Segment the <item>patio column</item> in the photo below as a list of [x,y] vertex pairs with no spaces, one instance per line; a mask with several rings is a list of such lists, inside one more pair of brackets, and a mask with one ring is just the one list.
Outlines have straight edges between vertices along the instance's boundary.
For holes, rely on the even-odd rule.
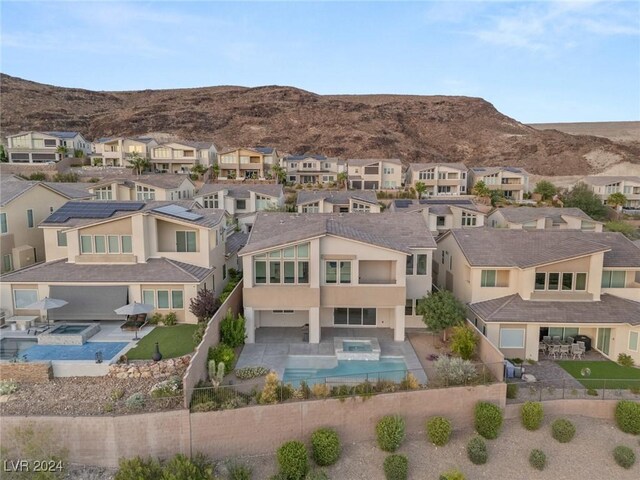
[[321,333],[320,328],[319,307],[313,307],[309,309],[309,343],[314,344],[320,343],[320,339]]
[[400,306],[395,306],[394,309],[395,322],[394,333],[394,341],[398,341],[400,342],[405,340],[405,309],[404,305]]
[[255,326],[254,309],[251,307],[246,307],[245,305],[244,310],[245,326],[246,336],[247,334],[246,342],[251,344],[255,343]]

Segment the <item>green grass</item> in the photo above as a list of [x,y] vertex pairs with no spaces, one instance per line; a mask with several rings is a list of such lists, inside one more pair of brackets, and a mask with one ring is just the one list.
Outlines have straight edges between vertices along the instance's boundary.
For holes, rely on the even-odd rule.
[[165,359],[178,357],[192,352],[195,348],[193,340],[193,335],[197,327],[197,325],[185,324],[168,327],[162,326],[154,328],[152,332],[145,336],[138,342],[137,346],[127,352],[127,355],[130,360],[150,360],[155,350],[155,343],[158,342],[160,351]]
[[[588,388],[598,389],[603,388],[603,383],[606,389],[626,389],[634,387],[640,387],[640,369],[632,367],[623,367],[612,361],[558,361],[557,363],[583,385]],[[591,373],[588,377],[581,375],[581,371],[586,368],[590,369]],[[606,378],[607,382],[603,382]]]

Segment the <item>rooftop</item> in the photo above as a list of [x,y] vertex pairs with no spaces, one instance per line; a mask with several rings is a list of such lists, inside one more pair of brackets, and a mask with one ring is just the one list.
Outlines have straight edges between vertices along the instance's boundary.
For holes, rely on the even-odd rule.
[[439,214],[443,215],[451,212],[449,207],[456,207],[484,214],[484,210],[470,199],[466,198],[434,199],[397,199],[393,200],[393,204],[395,211],[404,213],[409,212],[422,210],[428,208],[430,213]]
[[477,175],[489,175],[497,173],[501,171],[504,171],[517,174],[528,175],[528,172],[522,168],[516,167],[472,167],[470,170]]
[[408,170],[415,172],[424,170],[440,166],[455,169],[466,172],[468,169],[468,167],[462,163],[412,163],[408,166]]
[[225,251],[226,255],[230,256],[238,252],[241,248],[245,246],[249,235],[245,233],[241,232],[236,232],[226,238]]
[[135,183],[141,184],[158,188],[169,189],[175,189],[181,186],[184,181],[187,180],[191,183],[193,183],[189,177],[189,175],[165,173],[161,173],[159,174],[144,174],[137,176],[120,177],[105,179],[97,183],[92,184],[94,188],[112,184],[113,183],[124,184],[133,187]]
[[308,159],[323,160],[327,160],[334,161],[338,159],[332,158],[334,159],[329,159],[325,156],[324,155],[312,154],[305,154],[303,155],[291,155],[284,157],[285,162],[286,161],[298,161]]
[[391,163],[399,165],[402,165],[401,159],[391,158],[389,159],[348,159],[347,162],[349,166],[366,166],[375,163],[383,162],[387,163]]
[[75,187],[76,184],[19,180],[11,176],[7,177],[3,177],[0,186],[0,206],[5,206],[17,198],[33,188],[40,186],[47,188],[69,199],[88,199],[92,196],[89,192],[81,188]]
[[578,208],[530,207],[503,207],[496,210],[502,214],[506,221],[519,224],[534,221],[541,218],[552,218],[555,223],[567,223],[562,217],[566,216],[579,218],[585,220],[594,221],[584,212]]
[[589,176],[584,178],[584,182],[593,185],[598,185],[598,186],[627,181],[636,183],[640,183],[640,176]]
[[232,198],[250,198],[250,191],[258,194],[277,198],[284,195],[283,185],[279,184],[235,184],[212,183],[205,183],[196,194],[197,197],[218,192],[224,190],[228,190],[228,195]]
[[323,200],[335,205],[348,205],[351,199],[375,205],[378,203],[376,192],[372,190],[353,191],[339,190],[329,191],[331,190],[324,190],[312,191],[300,190],[297,195],[297,205],[302,205]]

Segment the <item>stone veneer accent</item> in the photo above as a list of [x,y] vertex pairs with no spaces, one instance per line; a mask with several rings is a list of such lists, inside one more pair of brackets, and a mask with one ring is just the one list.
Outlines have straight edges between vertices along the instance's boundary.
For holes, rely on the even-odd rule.
[[186,356],[154,362],[150,361],[146,362],[125,363],[121,364],[114,364],[110,366],[108,376],[124,379],[127,378],[165,378],[173,375],[177,375],[181,377],[188,366],[190,362],[190,355]]
[[82,345],[100,330],[100,326],[97,324],[74,324],[78,326],[82,325],[88,328],[77,334],[55,334],[55,329],[62,326],[69,325],[67,324],[60,324],[54,326],[52,329],[41,334],[37,337],[39,345]]
[[50,362],[18,362],[14,363],[0,363],[0,380],[13,380],[17,382],[28,382],[37,383],[50,381],[53,377],[53,370]]

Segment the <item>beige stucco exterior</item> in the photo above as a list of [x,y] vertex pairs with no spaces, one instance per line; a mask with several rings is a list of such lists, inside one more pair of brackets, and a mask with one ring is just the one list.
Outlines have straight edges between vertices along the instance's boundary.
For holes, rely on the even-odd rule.
[[310,184],[337,182],[339,173],[346,171],[346,167],[343,161],[336,158],[322,158],[297,156],[295,157],[285,157],[282,161],[283,165],[286,170],[287,180],[293,183]]
[[640,207],[640,177],[634,176],[621,176],[619,177],[587,177],[583,180],[599,198],[602,202],[606,204],[610,194],[615,193],[623,193],[627,200],[625,207],[636,208]]
[[92,143],[93,154],[91,156],[93,166],[108,166],[129,167],[128,159],[136,152],[140,157],[145,158],[150,157],[150,150],[159,144],[153,139],[146,139],[143,141],[132,138],[119,137]]
[[194,197],[196,189],[195,185],[188,175],[184,175],[182,180],[176,187],[162,187],[155,184],[151,181],[146,181],[145,176],[133,177],[127,181],[120,179],[109,182],[103,182],[95,186],[90,187],[88,191],[95,196],[95,200],[132,201],[146,201],[150,200],[163,201],[168,201],[190,199]]
[[427,188],[424,195],[433,196],[465,195],[467,192],[467,169],[451,165],[443,164],[413,164],[407,171],[405,179],[405,186],[415,187],[418,182],[423,183]]
[[196,144],[176,142],[158,144],[150,148],[150,161],[154,170],[161,173],[189,173],[191,168],[197,164],[209,167],[215,163],[217,152],[215,145],[209,143],[200,145]]
[[469,181],[468,190],[471,191],[477,182],[483,181],[490,190],[498,190],[504,192],[506,198],[520,203],[524,197],[524,193],[529,190],[529,174],[523,171],[519,173],[512,171],[507,167],[498,169],[498,172],[488,167],[489,172],[485,173],[477,169],[469,169]]
[[270,171],[272,166],[280,163],[277,151],[274,149],[269,153],[265,153],[249,148],[240,148],[221,152],[218,156],[218,164],[220,169],[219,176],[220,179],[247,178],[253,178],[263,180],[270,176]]
[[497,209],[490,213],[487,219],[487,224],[492,227],[497,228],[522,229],[563,229],[580,230],[602,232],[603,228],[603,223],[591,220],[587,220],[577,217],[566,215],[561,215],[562,219],[564,223],[555,224],[551,218],[547,217],[541,217],[533,221],[522,223],[508,221],[504,216],[501,209]]
[[[66,136],[62,137],[48,133],[30,131],[32,132],[25,132],[7,137],[7,156],[10,163],[40,163],[55,162],[67,157],[73,157],[76,150],[80,150],[84,156],[91,152],[91,144],[81,134],[77,133],[72,136]],[[57,153],[58,147],[66,147],[66,153]]]
[[347,170],[350,187],[357,190],[364,189],[371,189],[375,190],[400,188],[402,184],[402,176],[403,174],[401,161],[384,159],[373,159],[364,164],[359,161],[355,164],[353,160],[347,162]]

